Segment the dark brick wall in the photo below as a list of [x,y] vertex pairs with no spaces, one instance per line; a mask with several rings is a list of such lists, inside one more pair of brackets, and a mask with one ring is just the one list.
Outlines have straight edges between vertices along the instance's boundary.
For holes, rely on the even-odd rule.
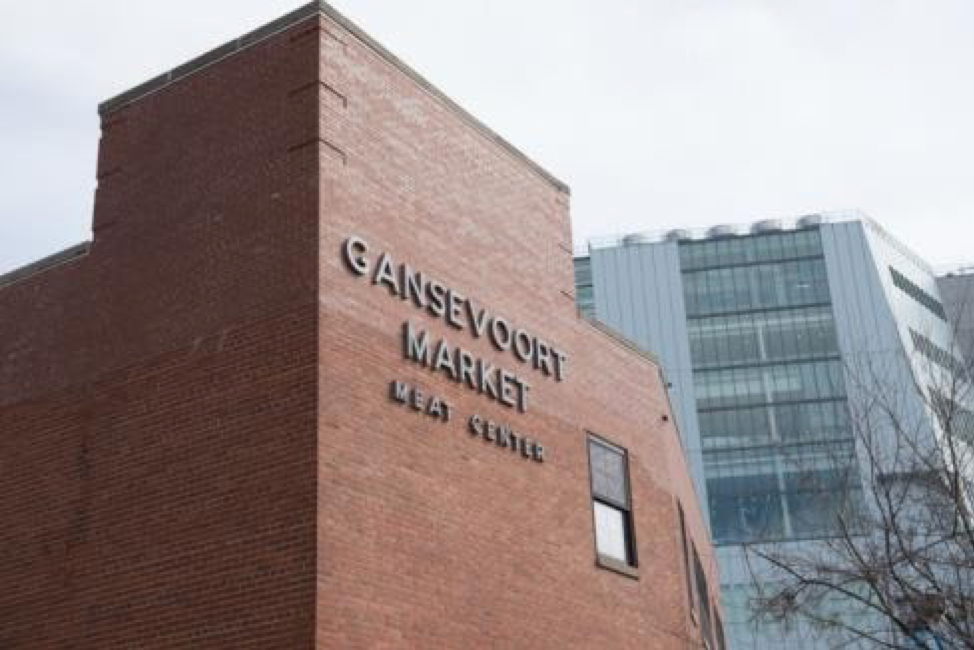
[[305,308],[202,339],[201,343],[108,373],[94,382],[0,410],[2,477],[0,545],[0,648],[256,648],[311,647],[315,524],[314,518],[315,316]]
[[90,255],[0,291],[0,313],[28,316],[0,320],[0,341],[5,353],[0,371],[0,404],[7,404],[53,388],[69,386],[161,351],[172,349],[233,323],[258,319],[299,304],[316,304],[317,159],[304,145],[315,135],[317,111],[300,90],[317,80],[317,40],[296,27],[102,117],[94,223],[94,240]]
[[[716,586],[712,556],[655,364],[575,316],[567,192],[412,76],[329,9],[126,105],[114,106],[103,118],[93,243],[88,255],[0,289],[0,629],[0,648],[372,648],[699,648],[699,631],[689,617],[676,502],[680,501]],[[558,383],[351,274],[339,261],[340,244],[354,233],[568,352],[568,378]],[[630,450],[639,567],[635,579],[596,566],[585,432],[592,431]],[[401,326],[407,318],[532,382],[529,412],[520,414],[402,359]],[[509,423],[546,444],[546,462],[533,463],[469,435],[465,419],[474,413]],[[391,402],[388,383],[407,380],[449,400],[457,410],[452,423],[435,422]]]
[[317,159],[301,146],[314,129],[317,112],[291,93],[317,78],[317,43],[297,27],[103,117],[93,243],[89,255],[0,289],[0,648],[313,648],[317,381]]

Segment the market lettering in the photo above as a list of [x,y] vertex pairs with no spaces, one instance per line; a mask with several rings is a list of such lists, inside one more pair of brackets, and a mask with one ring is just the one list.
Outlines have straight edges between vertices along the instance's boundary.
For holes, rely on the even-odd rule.
[[426,330],[417,329],[410,320],[403,323],[403,348],[405,358],[435,372],[442,373],[454,382],[461,383],[493,400],[522,412],[527,411],[530,384],[516,374],[498,367],[460,347],[452,345],[446,338],[435,341]]

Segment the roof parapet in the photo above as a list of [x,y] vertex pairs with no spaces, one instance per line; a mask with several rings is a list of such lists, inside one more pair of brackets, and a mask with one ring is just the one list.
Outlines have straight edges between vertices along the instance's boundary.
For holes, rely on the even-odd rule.
[[777,232],[810,228],[825,223],[835,223],[855,221],[872,222],[870,218],[859,210],[843,210],[810,214],[791,219],[769,218],[747,223],[730,223],[698,228],[675,228],[595,237],[576,247],[575,256],[586,256],[591,250],[629,245],[662,243],[668,241],[691,241]]
[[0,288],[4,288],[22,281],[58,266],[68,263],[85,256],[89,253],[91,242],[83,242],[9,272],[0,276]]
[[99,104],[98,111],[102,117],[122,108],[241,51],[270,38],[313,16],[322,15],[338,24],[387,62],[405,74],[427,92],[471,125],[485,137],[505,149],[516,159],[525,164],[560,192],[570,194],[569,186],[558,179],[459,105],[343,15],[323,0],[316,0],[242,36],[215,48],[183,64],[134,87]]

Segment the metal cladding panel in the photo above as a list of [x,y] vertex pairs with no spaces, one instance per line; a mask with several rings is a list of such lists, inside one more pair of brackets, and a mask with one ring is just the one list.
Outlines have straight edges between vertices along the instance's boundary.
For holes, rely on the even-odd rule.
[[[867,401],[869,392],[880,388],[879,383],[900,386],[911,385],[911,376],[889,295],[884,286],[884,271],[881,254],[874,249],[862,222],[822,225],[822,240],[828,269],[829,283],[837,332],[846,372],[848,398],[851,411],[855,414]],[[915,395],[904,395],[903,403],[911,415],[916,415],[919,402]],[[861,445],[859,451],[861,466],[869,466]]]
[[914,388],[915,384],[925,387],[936,381],[932,367],[915,352],[911,331],[921,334],[948,351],[955,348],[949,324],[894,284],[891,268],[905,276],[933,298],[940,300],[935,278],[926,266],[904,247],[876,227],[862,221],[823,225],[822,230],[838,334],[849,378],[850,403],[854,408],[864,389],[874,389],[881,385],[884,390],[898,392],[904,410],[899,414],[910,422],[929,426],[932,422],[922,396]]
[[948,315],[949,323],[955,334],[955,339],[969,366],[974,362],[974,274],[967,269],[963,273],[953,274],[937,278],[938,289]]
[[861,222],[827,224],[821,228],[822,241],[828,272],[829,286],[840,345],[844,355],[869,353],[897,349],[898,340],[891,314],[886,303],[876,265],[872,258]]

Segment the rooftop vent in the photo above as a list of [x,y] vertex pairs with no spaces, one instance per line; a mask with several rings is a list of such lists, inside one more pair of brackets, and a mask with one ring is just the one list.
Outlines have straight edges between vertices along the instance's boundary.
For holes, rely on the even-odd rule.
[[692,239],[692,235],[690,231],[686,229],[675,229],[668,231],[665,235],[665,241],[686,241]]
[[649,243],[653,243],[654,239],[649,233],[633,233],[623,237],[622,241],[623,245],[633,245]]
[[736,226],[732,225],[718,225],[712,227],[707,230],[707,237],[712,238],[722,238],[734,236],[739,234]]
[[823,219],[821,215],[814,214],[801,217],[797,222],[797,227],[800,229],[805,229],[817,227],[823,223]]
[[755,234],[774,232],[781,231],[783,227],[781,221],[777,219],[768,219],[756,222],[751,227],[751,232]]

